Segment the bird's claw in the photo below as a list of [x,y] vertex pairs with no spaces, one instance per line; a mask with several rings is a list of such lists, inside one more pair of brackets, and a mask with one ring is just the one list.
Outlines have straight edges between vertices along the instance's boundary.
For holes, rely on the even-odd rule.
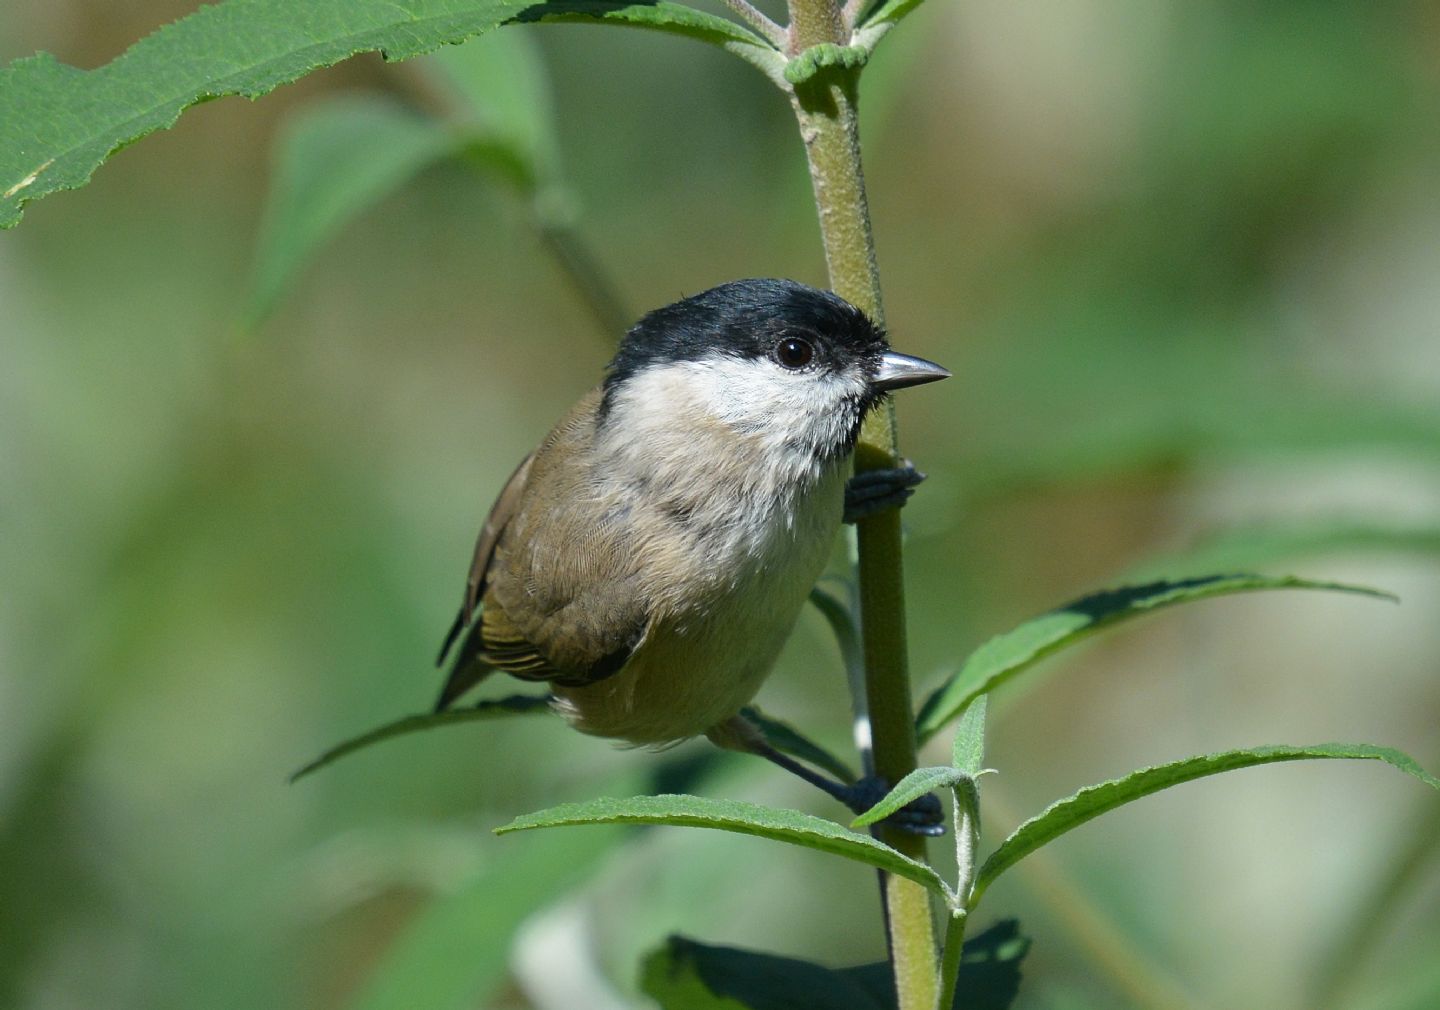
[[843,518],[845,523],[854,523],[877,513],[901,507],[926,476],[907,460],[897,467],[863,471],[852,476],[846,485]]
[[[937,837],[946,834],[943,822],[944,812],[939,799],[933,794],[925,794],[885,818],[882,822],[906,833],[931,837]],[[841,799],[854,813],[859,814],[868,810],[878,803],[889,793],[890,787],[882,777],[868,776],[847,787],[846,794]]]

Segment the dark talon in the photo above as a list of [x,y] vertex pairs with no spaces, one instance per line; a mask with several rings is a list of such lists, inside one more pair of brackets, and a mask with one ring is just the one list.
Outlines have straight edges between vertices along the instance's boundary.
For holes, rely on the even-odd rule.
[[[939,799],[933,794],[927,794],[914,800],[888,817],[882,822],[907,833],[932,837],[942,836],[946,832],[943,823],[944,811]],[[868,776],[845,788],[845,794],[837,797],[856,814],[863,813],[884,798],[890,788],[884,780],[877,776]]]
[[854,523],[877,513],[901,507],[926,476],[905,460],[901,467],[871,470],[856,474],[848,481],[845,491],[845,504],[843,518],[846,523]]

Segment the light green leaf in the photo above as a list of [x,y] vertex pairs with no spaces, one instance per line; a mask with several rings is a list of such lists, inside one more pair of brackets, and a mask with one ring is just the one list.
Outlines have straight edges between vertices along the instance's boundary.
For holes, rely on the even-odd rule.
[[1344,519],[1331,519],[1322,521],[1299,521],[1234,529],[1209,536],[1190,549],[1166,558],[1148,561],[1131,573],[1137,579],[1172,578],[1213,571],[1255,569],[1302,557],[1361,551],[1396,551],[1440,555],[1440,522],[1428,524],[1406,524]]
[[872,12],[861,19],[860,28],[873,30],[879,27],[892,27],[919,7],[924,0],[883,0]]
[[970,776],[953,768],[940,766],[917,768],[899,781],[883,799],[854,819],[851,823],[852,828],[864,827],[877,822],[901,809],[914,800],[939,788],[949,787],[968,780]]
[[477,721],[486,721],[518,715],[533,714],[548,711],[550,698],[519,695],[501,699],[482,701],[469,707],[428,714],[407,716],[349,739],[331,748],[289,776],[292,783],[352,753],[388,739],[437,727]]
[[147,36],[109,64],[90,71],[69,67],[44,52],[0,68],[0,229],[16,225],[26,203],[59,190],[79,188],[112,153],[152,131],[171,127],[183,110],[207,99],[232,95],[256,98],[305,74],[362,52],[378,50],[392,61],[416,56],[514,22],[577,21],[628,25],[687,36],[725,48],[778,77],[784,59],[761,38],[736,23],[667,1],[626,3],[603,0],[411,0],[403,5],[384,0],[229,0],[200,10]]
[[860,45],[841,46],[825,43],[808,48],[786,63],[784,70],[784,78],[794,85],[802,85],[826,68],[855,69],[862,68],[868,60],[870,50]]
[[453,155],[466,144],[462,137],[447,127],[421,117],[386,99],[348,97],[312,104],[290,120],[280,138],[245,318],[246,326],[254,326],[267,315],[313,253],[347,223],[438,160]]
[[977,778],[984,769],[984,741],[987,701],[987,695],[981,694],[968,704],[960,718],[952,748],[952,762],[955,768],[972,778]]
[[1028,854],[1070,830],[1110,810],[1175,785],[1219,773],[1262,764],[1309,759],[1367,759],[1383,761],[1439,790],[1440,780],[1428,773],[1413,759],[1398,750],[1373,745],[1332,743],[1309,746],[1264,746],[1193,757],[1133,772],[1121,778],[1090,786],[1050,806],[1022,824],[988,857],[976,878],[971,905],[972,909],[982,893],[998,876]]
[[499,847],[492,864],[451,894],[437,897],[406,925],[388,947],[351,1006],[357,1010],[466,1010],[484,1004],[506,977],[511,937],[520,924],[537,910],[581,883],[630,834],[624,828],[608,827],[586,837],[557,832],[528,846]]
[[1274,577],[1247,574],[1217,575],[1123,587],[1091,594],[1029,621],[986,642],[966,659],[960,670],[927,698],[917,719],[917,735],[922,744],[957,716],[973,698],[988,692],[1052,654],[1112,624],[1180,603],[1251,591],[1281,589],[1333,590],[1393,600],[1392,595],[1365,587],[1286,576]]
[[766,807],[746,802],[685,795],[661,795],[622,799],[604,798],[559,806],[523,816],[496,830],[498,834],[556,826],[625,823],[701,827],[759,836],[836,854],[906,877],[950,898],[949,890],[935,871],[864,834],[851,831],[833,822],[792,810]]
[[549,82],[537,44],[524,30],[488,34],[459,46],[445,46],[424,60],[426,68],[445,90],[457,98],[456,118],[473,125],[485,136],[514,152],[528,167],[536,187],[555,183],[560,177],[559,146]]

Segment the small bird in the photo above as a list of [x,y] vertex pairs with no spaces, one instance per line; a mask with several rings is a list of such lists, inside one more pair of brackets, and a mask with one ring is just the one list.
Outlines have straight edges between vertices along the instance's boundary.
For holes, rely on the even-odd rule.
[[936,363],[890,351],[885,335],[863,312],[834,294],[788,280],[752,279],[727,283],[651,312],[627,333],[599,386],[582,397],[517,469],[497,498],[479,534],[461,608],[440,651],[439,664],[460,644],[435,710],[446,710],[494,670],[549,685],[552,707],[578,731],[635,745],[660,748],[702,734],[724,748],[761,754],[862,810],[878,795],[834,782],[778,753],[740,712],[758,692],[830,555],[842,520],[899,505],[921,477],[911,468],[870,472],[847,494],[850,460],[864,416],[891,390],[946,378],[950,373]]

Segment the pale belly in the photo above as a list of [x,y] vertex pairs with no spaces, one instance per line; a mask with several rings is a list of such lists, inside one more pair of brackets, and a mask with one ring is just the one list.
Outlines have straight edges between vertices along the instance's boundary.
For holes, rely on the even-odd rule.
[[730,718],[753,699],[771,669],[833,547],[843,495],[843,474],[838,474],[810,495],[792,527],[778,533],[746,564],[733,584],[703,607],[657,623],[623,669],[603,682],[583,688],[555,687],[556,709],[579,731],[644,746],[662,746],[699,735]]

